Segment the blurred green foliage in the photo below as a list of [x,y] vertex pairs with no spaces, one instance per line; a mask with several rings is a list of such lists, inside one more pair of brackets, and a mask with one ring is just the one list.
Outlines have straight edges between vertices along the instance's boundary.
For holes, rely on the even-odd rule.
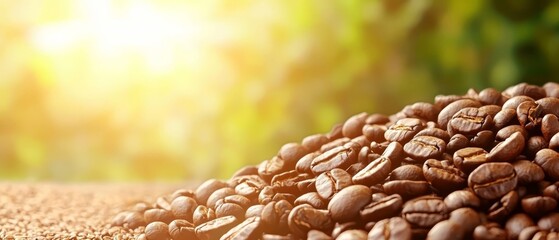
[[[192,82],[170,81],[163,84],[124,82],[126,92],[112,92],[112,101],[102,102],[105,97],[89,92],[87,86],[61,100],[53,101],[55,85],[42,83],[41,73],[33,64],[39,58],[25,40],[27,31],[34,26],[33,1],[0,2],[4,12],[17,8],[16,14],[6,15],[0,25],[0,51],[0,177],[7,179],[106,180],[201,179],[211,177],[228,177],[241,166],[258,163],[273,156],[284,143],[298,141],[310,134],[329,131],[332,126],[359,112],[393,114],[408,104],[420,101],[431,102],[436,94],[463,94],[469,88],[479,89],[493,87],[500,90],[522,81],[538,84],[556,80],[559,73],[559,1],[504,0],[438,1],[385,0],[371,1],[339,1],[327,3],[323,1],[224,1],[200,1],[187,7],[209,11],[208,15],[235,23],[234,38],[215,48],[206,62],[225,74],[215,76],[220,80],[212,80],[211,66],[188,76],[197,79]],[[73,97],[84,96],[103,103],[100,111],[92,111],[88,105],[70,105]],[[172,116],[171,126],[186,130],[183,137],[167,138],[174,128],[165,123]],[[164,1],[170,6],[181,5],[175,1]],[[131,99],[138,105],[121,104]],[[114,118],[120,119],[121,125],[114,125]],[[56,79],[64,76],[53,74],[48,77]],[[69,5],[68,1],[60,1],[59,6]],[[166,109],[164,118],[157,109]]]

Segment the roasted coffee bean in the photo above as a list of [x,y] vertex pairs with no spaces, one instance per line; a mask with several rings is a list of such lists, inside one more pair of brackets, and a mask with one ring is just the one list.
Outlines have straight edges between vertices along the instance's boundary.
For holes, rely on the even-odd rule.
[[453,192],[449,194],[445,197],[444,202],[447,207],[448,211],[453,211],[456,209],[462,208],[469,207],[476,209],[481,205],[480,199],[471,191],[467,190],[459,190]]
[[132,210],[143,214],[143,212],[144,212],[149,209],[153,208],[153,207],[144,202],[140,202],[136,204],[135,204]]
[[355,115],[351,117],[343,124],[342,128],[342,132],[343,136],[350,138],[354,138],[361,135],[363,126],[365,125],[365,121],[368,116],[368,114],[364,112]]
[[307,239],[312,239],[329,240],[333,240],[333,238],[325,233],[321,231],[317,230],[310,230],[307,235]]
[[514,109],[516,112],[516,110],[521,103],[528,101],[534,101],[534,99],[528,96],[516,96],[512,97],[505,102],[503,104],[502,108],[505,109]]
[[532,226],[536,225],[535,224],[531,218],[526,214],[522,213],[517,213],[509,218],[506,222],[505,226],[508,236],[509,239],[517,239],[521,231],[526,228]]
[[144,217],[147,223],[159,221],[167,224],[171,222],[174,218],[173,214],[169,211],[168,210],[153,208],[155,209],[150,209],[145,211],[144,213]]
[[443,220],[434,225],[429,231],[427,235],[427,239],[432,240],[445,240],[449,239],[460,240],[465,238],[465,231],[462,224],[454,221],[448,220]]
[[288,201],[284,200],[278,201],[273,201],[265,205],[261,213],[261,219],[266,231],[272,233],[284,233],[287,229],[288,220],[288,216],[293,207]]
[[535,235],[541,230],[536,226],[531,226],[526,228],[521,231],[518,237],[518,240],[532,240],[534,236]]
[[316,178],[310,178],[312,179],[307,179],[297,182],[297,187],[299,190],[299,192],[316,192],[316,185],[315,187]]
[[314,151],[319,150],[321,146],[329,142],[330,141],[326,135],[322,134],[313,134],[315,135],[311,135],[304,138],[303,139],[301,143],[303,147],[310,151]]
[[381,198],[383,199],[375,200],[373,198],[373,202],[365,206],[360,212],[361,219],[368,221],[377,221],[391,217],[399,215],[403,205],[402,197],[396,194],[388,196]]
[[541,106],[535,102],[533,101],[525,101],[518,105],[517,109],[516,110],[518,120],[521,126],[528,130],[532,129],[539,125],[538,121],[541,121],[541,115],[543,110]]
[[559,229],[559,213],[550,213],[546,215],[542,217],[541,217],[537,223],[537,225],[540,229],[545,230]]
[[259,166],[258,169],[258,173],[262,178],[268,182],[271,181],[272,177],[282,172],[288,168],[288,164],[284,160],[279,157],[276,156],[272,158],[273,159],[263,161]]
[[485,89],[484,89],[479,92],[477,100],[483,104],[487,105],[496,104],[502,104],[502,96],[500,92],[493,88],[487,88]]
[[559,120],[557,116],[553,114],[546,114],[542,119],[541,125],[541,129],[542,135],[543,136],[545,140],[549,142],[553,136],[559,132]]
[[480,111],[486,112],[493,118],[495,117],[497,113],[501,111],[502,109],[500,105],[484,105],[479,108]]
[[449,105],[449,104],[458,100],[465,99],[465,97],[464,96],[454,95],[436,95],[434,99],[434,104],[441,109]]
[[534,217],[539,217],[549,212],[554,210],[557,206],[557,202],[554,198],[545,196],[526,196],[521,200],[521,204],[523,211]]
[[472,136],[476,135],[480,131],[489,129],[493,127],[493,121],[492,117],[489,113],[479,109],[475,107],[468,107],[462,109],[455,113],[449,121],[447,128],[451,136],[458,133],[468,136]]
[[261,215],[262,210],[264,207],[264,205],[260,204],[256,205],[253,205],[247,208],[246,212],[245,213],[245,220],[246,218],[255,217],[260,217]]
[[383,142],[387,139],[384,138],[384,134],[387,129],[386,126],[382,125],[365,125],[362,130],[363,134],[369,141],[373,142]]
[[516,173],[518,177],[518,183],[521,184],[527,184],[541,181],[543,180],[545,176],[544,172],[542,168],[536,164],[530,161],[526,160],[518,160],[513,163],[513,166]]
[[148,224],[145,229],[145,236],[147,240],[170,240],[171,238],[168,231],[168,225],[163,222],[155,221]]
[[450,136],[448,132],[439,128],[426,128],[416,134],[415,137],[424,136],[429,136],[438,138],[444,141],[445,143],[449,141],[450,140]]
[[484,130],[479,132],[474,136],[470,139],[470,145],[476,147],[486,148],[490,148],[495,139],[495,135],[492,131],[488,130]]
[[534,162],[538,165],[544,170],[545,174],[548,178],[552,180],[557,181],[559,180],[559,161],[556,160],[559,159],[559,153],[553,150],[549,149],[543,149],[539,151],[538,151],[535,156],[534,158]]
[[351,141],[351,139],[346,137],[341,138],[337,139],[336,139],[321,146],[320,150],[319,151],[320,153],[324,153],[334,148],[342,146]]
[[288,218],[288,222],[289,230],[294,234],[299,237],[305,237],[309,231],[313,229],[325,232],[329,231],[333,228],[334,223],[328,210],[318,210],[313,208],[309,205],[302,204],[293,208],[289,214]]
[[384,192],[388,194],[399,194],[404,199],[408,199],[428,194],[431,192],[430,186],[427,181],[403,180],[395,180],[393,181],[388,181],[382,185]]
[[170,236],[173,240],[186,240],[195,239],[196,237],[194,227],[194,225],[188,221],[183,219],[178,219],[171,222],[168,227],[168,232]]
[[193,224],[197,226],[209,221],[215,219],[215,214],[214,210],[203,205],[198,205],[195,210],[193,214]]
[[373,113],[368,116],[366,120],[366,124],[372,125],[375,124],[385,124],[389,122],[390,120],[386,115],[377,113]]
[[426,229],[433,227],[437,223],[448,218],[448,211],[443,201],[440,197],[434,196],[423,196],[407,201],[404,205],[402,211],[402,216],[413,228]]
[[354,229],[359,229],[363,227],[362,224],[358,223],[359,222],[351,221],[353,222],[337,223],[335,224],[333,229],[331,235],[333,238],[337,239],[340,234],[346,231]]
[[559,200],[559,182],[555,182],[554,184],[550,184],[550,185],[545,187],[543,191],[543,195],[546,196],[554,198],[555,200]]
[[197,203],[201,204],[205,204],[210,195],[217,190],[228,186],[228,184],[222,181],[214,179],[209,179],[203,183],[196,189],[195,194]]
[[257,197],[259,193],[267,184],[259,175],[248,175],[241,178],[244,178],[239,184],[235,186],[235,193],[239,195],[247,197],[252,199]]
[[517,176],[511,163],[484,163],[474,170],[468,177],[468,184],[470,188],[472,188],[475,194],[480,197],[489,200],[498,198],[504,195],[516,187],[517,183]]
[[403,165],[393,170],[390,174],[390,180],[416,180],[418,181],[425,180],[422,168],[416,165]]
[[519,202],[519,196],[517,192],[515,191],[511,191],[505,195],[499,200],[494,203],[488,210],[488,216],[487,214],[488,219],[494,221],[498,221],[503,219],[511,214],[515,209]]
[[381,156],[388,158],[391,162],[391,166],[394,167],[399,166],[401,162],[404,158],[405,157],[405,153],[401,144],[397,142],[390,142],[383,151]]
[[434,187],[438,190],[442,192],[448,192],[459,189],[463,188],[466,184],[466,174],[465,174],[457,168],[453,166],[451,162],[446,160],[441,161],[433,159],[430,159],[424,162],[423,169],[423,173],[426,180]]
[[276,192],[286,193],[297,194],[299,193],[297,185],[299,181],[305,180],[310,178],[310,174],[301,174],[294,170],[290,170],[292,171],[287,171],[274,176],[271,181],[271,185]]
[[449,104],[440,111],[437,122],[440,127],[444,130],[447,130],[447,125],[454,115],[462,109],[470,107],[473,107],[477,108],[481,107],[481,104],[477,101],[470,99],[462,99],[453,102]]
[[400,217],[392,217],[378,221],[370,231],[368,235],[368,239],[389,240],[412,240],[412,235],[411,228],[407,221]]
[[329,133],[326,134],[326,135],[330,141],[332,141],[343,137],[342,131],[343,125],[342,123],[336,123],[338,124],[334,124]]
[[211,208],[215,209],[217,201],[227,196],[233,195],[235,194],[235,190],[234,189],[229,187],[225,187],[217,190],[209,196],[209,197],[206,204],[209,208]]
[[144,226],[147,224],[143,213],[135,212],[131,212],[127,214],[126,215],[123,220],[123,224],[125,228],[134,229]]
[[314,192],[309,192],[304,194],[297,198],[294,202],[295,205],[308,204],[314,208],[319,209],[324,209],[328,206],[327,205],[321,198],[318,193]]
[[367,240],[367,232],[363,230],[355,229],[351,229],[353,230],[348,230],[343,232],[337,237],[334,239],[339,240]]
[[525,139],[520,132],[516,132],[509,137],[503,141],[499,143],[494,147],[491,150],[487,156],[489,161],[498,162],[510,162],[514,160],[524,149],[524,143]]
[[316,178],[315,186],[318,194],[321,198],[326,200],[331,198],[334,194],[338,192],[342,189],[348,186],[352,185],[352,180],[350,174],[343,170],[338,168],[333,169],[322,173]]
[[420,136],[418,137],[414,137],[412,140],[405,144],[403,148],[407,155],[419,162],[422,162],[430,158],[439,158],[446,150],[446,143],[441,139],[435,137],[427,136]]
[[235,172],[231,178],[232,179],[234,179],[238,177],[250,175],[257,175],[258,173],[258,167],[256,166],[245,166]]
[[425,121],[436,121],[440,110],[436,105],[429,103],[421,102],[417,102],[419,103],[413,103],[415,104],[405,106],[402,111],[406,117],[411,118],[417,118],[421,119]]
[[487,223],[482,225],[478,225],[474,230],[473,237],[474,240],[507,240],[507,233],[499,224],[495,223]]
[[181,196],[174,199],[171,204],[171,212],[177,220],[178,219],[184,219],[190,222],[192,222],[192,218],[194,210],[195,210],[198,205],[194,199],[190,197]]
[[559,99],[554,97],[547,97],[537,100],[536,99],[536,104],[540,105],[542,109],[543,114],[552,114],[558,116],[559,116]]
[[506,89],[501,93],[504,95],[511,96],[511,97],[523,95],[528,96],[535,99],[538,99],[546,97],[546,93],[544,89],[541,87],[535,85],[531,85],[526,83],[521,83],[510,87]]
[[547,82],[541,87],[545,90],[547,97],[559,97],[559,84],[554,82]]
[[357,156],[360,148],[354,147],[349,147],[341,146],[330,150],[320,155],[313,159],[311,163],[311,168],[312,172],[316,175],[337,168],[345,169],[357,161]]
[[236,226],[232,228],[221,237],[220,240],[248,240],[255,239],[262,235],[261,219],[258,217],[252,217],[246,219],[242,222]]
[[276,193],[273,187],[271,186],[265,186],[260,192],[258,198],[258,200],[260,204],[266,204],[272,201]]
[[293,236],[289,234],[285,235],[269,234],[263,234],[261,238],[263,240],[297,240]]
[[226,217],[217,218],[199,225],[195,229],[195,233],[197,237],[201,240],[209,240],[218,239],[226,233],[235,226],[238,222],[237,218],[233,216],[224,216]]
[[519,125],[510,125],[500,129],[496,134],[496,140],[501,141],[505,140],[511,136],[513,134],[518,132],[521,133],[525,140],[526,139],[528,138],[528,131],[523,127]]
[[309,151],[303,146],[297,143],[287,143],[281,147],[278,153],[278,156],[285,161],[288,167],[289,168],[293,168],[298,160],[308,153]]
[[549,148],[555,150],[559,150],[559,133],[558,133],[554,135],[553,136],[550,140],[549,143]]
[[399,120],[393,125],[388,128],[383,136],[389,141],[395,141],[401,143],[405,143],[412,139],[417,133],[425,128],[424,122],[419,119],[415,118],[405,118]]
[[364,168],[358,172],[351,178],[353,183],[365,185],[370,186],[379,183],[386,178],[389,174],[391,170],[391,164],[390,159],[381,156],[371,162]]
[[311,164],[314,158],[320,155],[320,152],[312,152],[307,154],[297,161],[295,168],[299,173],[312,173],[311,168]]
[[496,114],[494,118],[494,125],[496,129],[501,129],[517,121],[516,108],[506,108],[502,107],[501,111]]
[[461,149],[469,146],[470,140],[465,136],[461,134],[455,134],[450,138],[449,142],[446,147],[448,153],[453,153]]
[[243,216],[244,218],[245,213],[245,209],[239,205],[234,203],[222,203],[217,205],[216,204],[215,213],[217,218],[218,218],[226,216],[234,216],[238,219],[242,219]]
[[352,185],[344,188],[333,196],[328,205],[328,209],[330,212],[333,220],[337,222],[347,222],[352,220],[359,216],[359,212],[364,206],[368,204],[371,200],[372,191],[368,187],[361,185]]
[[470,208],[458,208],[460,209],[453,210],[450,214],[449,220],[453,221],[453,222],[461,224],[462,228],[462,231],[467,235],[465,236],[470,236],[471,234],[474,230],[476,226],[481,225],[482,221],[479,214],[474,209]]
[[468,147],[455,151],[453,157],[453,161],[454,165],[464,172],[469,173],[482,164],[488,162],[487,152],[483,149],[478,147]]

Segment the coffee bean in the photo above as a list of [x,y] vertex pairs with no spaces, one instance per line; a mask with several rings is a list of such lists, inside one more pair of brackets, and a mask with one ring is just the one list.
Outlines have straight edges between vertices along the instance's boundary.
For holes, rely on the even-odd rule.
[[539,151],[536,154],[534,158],[534,162],[542,168],[546,175],[547,176],[551,179],[555,181],[559,181],[559,161],[556,160],[559,159],[559,153],[553,150],[549,149],[543,149]]
[[205,204],[210,195],[217,190],[229,186],[224,182],[219,180],[213,179],[209,179],[203,183],[196,189],[195,194],[197,203],[201,204]]
[[531,226],[526,228],[521,231],[518,237],[518,240],[532,240],[534,236],[535,235],[541,230],[536,226]]
[[465,174],[457,168],[453,166],[451,162],[446,160],[441,161],[433,159],[430,159],[424,162],[423,169],[423,173],[426,180],[434,187],[438,190],[442,192],[449,192],[463,188],[466,184],[466,174]]
[[299,192],[316,192],[316,185],[315,187],[316,178],[310,178],[312,179],[307,179],[297,182],[297,187],[299,190]]
[[516,96],[512,97],[505,102],[503,104],[502,109],[512,109],[516,110],[521,103],[528,101],[534,101],[534,99],[528,96]]
[[327,136],[323,134],[315,134],[305,137],[302,141],[302,143],[301,143],[303,147],[310,151],[314,151],[319,150],[321,146],[329,142],[329,140]]
[[391,162],[391,166],[394,167],[398,166],[404,158],[405,157],[405,153],[401,144],[397,142],[390,142],[382,152],[382,156],[388,158]]
[[252,217],[246,219],[242,222],[236,226],[232,228],[221,237],[220,240],[248,240],[255,239],[262,235],[261,219],[258,217]]
[[215,219],[215,214],[214,210],[203,205],[198,205],[194,211],[193,216],[193,224],[197,226],[209,221]]
[[549,142],[553,136],[559,132],[559,120],[557,116],[553,114],[547,114],[542,118],[541,127],[541,131],[543,136],[545,140]]
[[443,108],[447,106],[451,103],[465,98],[464,96],[454,95],[438,95],[434,97],[434,102],[436,106],[442,109]]
[[471,208],[461,208],[454,210],[450,213],[449,220],[460,224],[462,232],[465,233],[466,236],[470,236],[473,232],[476,226],[480,225],[482,223],[482,219],[480,218],[480,214],[473,209]]
[[453,211],[456,209],[462,208],[469,207],[476,209],[481,205],[480,199],[471,191],[467,190],[459,190],[453,192],[449,194],[445,197],[444,202],[447,207],[448,211]]
[[354,183],[359,184],[370,186],[379,183],[386,178],[389,174],[391,170],[391,164],[390,159],[381,156],[371,162],[364,168],[358,172],[351,178]]
[[350,174],[343,170],[338,168],[333,169],[322,173],[316,178],[315,186],[318,194],[321,198],[326,200],[331,198],[334,194],[346,187],[352,185],[352,180]]
[[304,194],[297,198],[294,202],[295,205],[308,204],[314,208],[319,209],[325,209],[327,206],[326,202],[322,200],[318,193],[314,192],[309,192]]
[[496,129],[501,129],[517,121],[516,108],[506,108],[502,107],[501,111],[496,114],[494,118],[494,125]]
[[528,130],[532,129],[538,125],[540,125],[538,121],[542,121],[541,120],[540,114],[541,116],[543,110],[541,106],[535,102],[533,101],[526,101],[519,104],[516,110],[518,120],[521,126]]
[[521,133],[516,132],[506,139],[495,146],[491,150],[487,156],[490,161],[499,162],[503,162],[505,161],[510,162],[516,158],[524,149],[524,142],[525,140]]
[[477,100],[483,104],[485,105],[496,104],[502,104],[502,97],[501,93],[493,88],[486,88],[479,92]]
[[331,230],[334,224],[332,220],[331,216],[328,210],[318,210],[313,208],[309,205],[304,204],[294,207],[289,214],[288,218],[288,222],[289,230],[294,234],[299,237],[306,237],[308,232],[313,229],[326,232]]
[[454,165],[464,172],[469,173],[482,164],[488,162],[487,152],[483,148],[475,147],[468,147],[455,151],[453,157],[453,161]]
[[145,229],[145,236],[147,240],[169,240],[171,239],[168,231],[168,226],[167,224],[163,222],[156,221],[148,224]]
[[287,143],[281,147],[278,153],[278,156],[285,161],[288,167],[288,168],[292,168],[296,163],[299,159],[308,153],[308,150],[303,146],[297,143]]
[[541,136],[531,136],[526,142],[525,150],[524,151],[526,156],[530,158],[533,158],[538,151],[549,147],[547,141]]
[[314,158],[320,155],[320,152],[313,152],[307,154],[300,159],[299,160],[296,164],[295,169],[300,173],[312,173],[311,168],[311,164]]
[[328,240],[332,240],[334,239],[322,231],[316,230],[312,229],[314,230],[310,230],[307,235],[307,239],[315,239]]
[[353,221],[352,222],[338,223],[335,224],[333,229],[331,235],[333,238],[337,239],[340,234],[346,231],[355,229],[359,229],[363,227],[361,223]]
[[328,209],[330,212],[333,220],[339,222],[346,222],[351,220],[358,216],[361,209],[371,201],[372,191],[368,187],[361,185],[354,185],[346,187],[333,196],[328,205]]
[[144,217],[147,223],[159,221],[167,224],[171,222],[174,218],[173,214],[170,211],[162,209],[149,209],[144,212]]
[[292,235],[288,234],[286,235],[268,234],[263,234],[262,236],[262,240],[295,240],[295,239]]
[[190,197],[181,196],[174,199],[171,204],[171,213],[173,214],[175,218],[180,219],[184,219],[191,222],[192,220],[192,216],[195,209],[198,205],[194,199]]
[[436,105],[429,103],[422,102],[418,102],[411,105],[405,106],[402,111],[407,118],[417,118],[421,119],[425,121],[436,121],[440,110]]
[[229,196],[235,194],[235,190],[234,189],[229,187],[225,187],[217,190],[209,196],[209,197],[206,204],[209,208],[211,208],[215,209],[216,205],[216,202],[220,199],[225,198],[223,197]]
[[439,158],[446,150],[446,143],[441,139],[435,137],[427,136],[418,136],[420,137],[415,137],[410,141],[404,145],[403,149],[408,155],[417,161],[422,162],[430,158]]
[[484,111],[479,108],[473,107],[468,107],[462,109],[455,113],[449,121],[447,129],[451,135],[459,133],[468,136],[473,136],[479,132],[483,130],[489,129],[493,127],[493,121],[492,117],[489,113]]
[[513,134],[518,132],[521,133],[525,140],[526,139],[528,138],[528,134],[527,130],[523,127],[519,125],[510,125],[500,129],[496,134],[495,138],[497,139],[495,140],[501,141],[505,140],[511,136]]
[[376,223],[370,231],[368,235],[368,239],[389,240],[412,240],[412,235],[411,228],[407,221],[400,217],[394,217],[390,218],[384,219]]
[[368,116],[368,114],[364,112],[355,115],[351,117],[343,124],[342,128],[342,132],[343,136],[350,138],[353,138],[361,135],[363,126],[365,125],[365,121]]
[[546,97],[546,93],[544,89],[541,87],[535,85],[531,85],[526,83],[521,83],[516,85],[508,88],[503,91],[503,95],[511,96],[511,97],[524,95],[536,99],[538,99]]
[[448,220],[443,220],[434,225],[428,233],[427,235],[427,239],[432,240],[436,240],[440,239],[442,240],[451,239],[460,240],[465,238],[464,228],[461,224],[454,221]]
[[272,186],[276,192],[296,194],[299,194],[297,183],[300,181],[305,180],[310,178],[310,174],[301,174],[294,170],[290,170],[292,171],[287,171],[276,175],[272,178],[271,183]]
[[545,196],[526,196],[521,200],[521,204],[523,211],[534,217],[539,217],[544,214],[553,211],[557,206],[557,202],[554,198]]
[[188,221],[183,219],[178,219],[171,222],[168,227],[168,232],[170,236],[173,240],[186,240],[195,239],[196,237],[194,227],[194,225]]
[[288,216],[293,207],[288,201],[284,200],[278,201],[272,201],[264,206],[262,210],[261,215],[262,223],[266,231],[272,233],[285,233],[285,230],[287,230]]
[[271,181],[272,177],[282,172],[288,168],[288,164],[281,158],[276,156],[272,158],[273,159],[263,161],[259,166],[258,169],[258,173],[263,179],[267,181]]
[[404,205],[402,211],[402,216],[411,226],[413,228],[427,229],[433,227],[437,223],[448,218],[448,211],[443,201],[440,197],[434,196],[423,196],[407,201]]
[[260,217],[261,215],[262,210],[264,207],[264,205],[260,204],[256,205],[253,205],[247,208],[246,212],[245,213],[245,219],[252,217]]
[[425,180],[422,168],[416,165],[403,165],[399,167],[398,167],[391,172],[390,175],[390,180],[413,180],[420,181]]
[[375,201],[374,199],[372,203],[365,206],[360,212],[361,219],[368,221],[377,221],[399,215],[403,205],[402,197],[396,194],[392,194],[394,195],[387,196]]
[[238,219],[241,219],[245,214],[245,209],[237,204],[233,203],[220,203],[222,204],[217,204],[215,210],[216,217],[218,218],[226,216],[234,216]]
[[324,153],[334,148],[342,146],[351,141],[351,139],[346,137],[341,138],[337,139],[336,139],[321,146],[320,150],[319,151],[320,153]]
[[334,239],[339,240],[367,240],[367,232],[363,231],[365,230],[351,229],[353,230],[348,230],[343,232],[336,238]]
[[511,163],[484,163],[474,170],[468,177],[468,184],[470,188],[472,188],[475,194],[480,197],[489,200],[498,198],[504,195],[516,187],[517,183],[517,176]]
[[352,164],[356,162],[358,153],[361,148],[351,147],[347,147],[341,146],[330,150],[324,153],[313,159],[311,163],[311,169],[314,174],[318,175],[323,172],[337,168],[344,169],[348,167]]
[[336,125],[335,123],[329,133],[326,134],[327,138],[331,141],[338,139],[343,137],[342,131],[343,125],[342,123],[337,123]]
[[241,182],[239,184],[235,186],[235,193],[244,197],[253,199],[257,197],[260,192],[267,184],[259,175],[247,175],[239,178],[243,178],[238,180]]
[[470,139],[470,145],[474,147],[488,148],[492,147],[492,145],[495,139],[495,133],[489,130],[482,130]]
[[544,188],[543,193],[544,196],[546,196],[554,198],[555,200],[559,200],[559,182],[555,182],[555,183],[548,186]]
[[531,218],[526,214],[522,213],[517,213],[512,216],[506,221],[505,228],[508,234],[508,238],[511,239],[517,239],[521,231],[526,228],[530,226],[534,226],[535,224]]
[[424,122],[419,119],[415,118],[406,118],[398,120],[394,125],[389,127],[386,131],[384,135],[385,139],[393,142],[395,141],[401,143],[405,143],[412,139],[418,132],[425,128]]
[[537,223],[537,225],[540,229],[545,230],[559,229],[559,213],[550,213],[546,215],[545,216],[541,217]]
[[373,113],[368,116],[366,120],[366,124],[372,125],[375,124],[385,124],[389,122],[391,120],[385,115],[377,113]]
[[554,97],[547,97],[537,100],[535,103],[541,106],[543,115],[544,114],[552,114],[556,116],[559,116],[559,99]]
[[439,128],[427,128],[422,130],[415,135],[415,137],[424,136],[429,136],[438,138],[444,141],[445,143],[449,141],[450,140],[450,136],[448,132]]
[[392,181],[389,181],[383,184],[382,186],[386,194],[399,194],[404,199],[408,199],[420,196],[425,195],[431,192],[430,186],[428,182],[426,181],[402,180],[396,180]]
[[385,141],[384,134],[387,129],[386,126],[382,125],[365,125],[362,130],[364,136],[370,141],[381,142]]
[[487,112],[493,119],[496,115],[496,114],[502,110],[502,107],[499,105],[484,105],[479,108],[480,111]]
[[541,181],[543,180],[545,176],[544,172],[542,168],[536,164],[530,161],[526,160],[518,160],[513,163],[513,166],[516,173],[518,177],[518,183],[521,184],[527,184]]
[[226,217],[217,218],[204,223],[199,225],[195,229],[195,233],[197,237],[201,240],[209,240],[218,239],[226,233],[235,226],[238,222],[237,218],[233,216],[224,216]]
[[250,175],[257,175],[258,173],[258,167],[256,166],[245,166],[235,172],[231,178],[234,179],[238,177]]
[[499,200],[494,203],[488,210],[488,219],[494,221],[498,221],[503,219],[511,214],[515,209],[519,202],[519,196],[517,192],[515,191],[511,191],[505,195]]
[[123,220],[123,223],[124,227],[131,229],[135,229],[139,227],[144,226],[147,224],[143,213],[135,212],[131,212],[127,214]]
[[507,233],[499,224],[495,223],[488,223],[481,225],[477,226],[474,230],[473,236],[474,240],[507,240]]
[[470,142],[468,138],[465,136],[461,134],[455,134],[450,138],[449,142],[446,147],[447,151],[447,152],[452,153],[468,146]]

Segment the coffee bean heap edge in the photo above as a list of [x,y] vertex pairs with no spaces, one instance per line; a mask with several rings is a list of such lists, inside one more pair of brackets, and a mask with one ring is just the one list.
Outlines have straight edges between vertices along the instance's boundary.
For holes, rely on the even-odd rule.
[[304,138],[301,143],[288,143],[281,147],[277,155],[255,166],[247,166],[239,170],[228,180],[209,179],[194,190],[180,189],[168,196],[162,196],[152,205],[142,203],[114,217],[113,225],[133,229],[146,226],[144,232],[137,239],[198,239],[203,240],[264,239],[444,239],[557,239],[559,235],[559,152],[559,84],[550,82],[541,87],[523,83],[508,88],[502,92],[489,88],[478,92],[471,89],[464,95],[440,95],[435,97],[434,103],[419,102],[405,107],[394,115],[360,113],[333,127],[329,133],[312,135]]

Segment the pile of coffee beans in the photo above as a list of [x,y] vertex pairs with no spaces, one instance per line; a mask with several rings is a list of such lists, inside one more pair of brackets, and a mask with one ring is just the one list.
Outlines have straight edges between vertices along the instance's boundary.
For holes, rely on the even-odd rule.
[[169,196],[160,197],[154,204],[140,204],[134,208],[115,217],[113,224],[133,229],[146,226],[138,239],[195,239],[206,240],[261,239],[265,240],[296,239],[514,239],[559,239],[559,152],[559,83],[548,83],[541,87],[522,83],[500,92],[490,88],[477,91],[471,89],[464,95],[437,96],[433,103],[420,102],[407,106],[394,115],[360,113],[335,126],[329,133],[312,135],[304,138],[301,143],[288,143],[281,147],[277,155],[255,166],[248,166],[239,170],[228,180],[208,179],[195,190],[180,189]]

